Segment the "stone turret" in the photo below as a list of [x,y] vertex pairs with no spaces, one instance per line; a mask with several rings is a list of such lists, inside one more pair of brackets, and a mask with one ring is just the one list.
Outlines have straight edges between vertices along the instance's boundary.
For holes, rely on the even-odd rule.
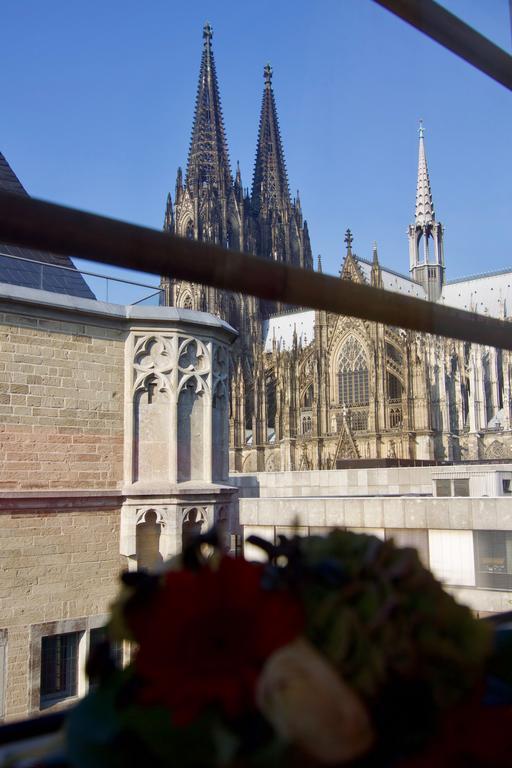
[[408,235],[409,239],[410,271],[412,279],[423,285],[429,299],[435,301],[440,297],[444,281],[444,273],[443,228],[442,224],[436,221],[425,150],[423,123],[420,120],[418,170],[415,215],[415,222],[409,226]]

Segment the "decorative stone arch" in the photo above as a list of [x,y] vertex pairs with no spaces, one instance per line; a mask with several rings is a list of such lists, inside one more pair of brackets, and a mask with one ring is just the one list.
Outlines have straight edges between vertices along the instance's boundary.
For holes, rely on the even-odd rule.
[[485,458],[490,459],[499,459],[508,458],[510,454],[510,451],[508,451],[506,446],[500,440],[495,440],[486,447],[485,452]]
[[183,548],[189,542],[191,538],[205,532],[208,526],[208,513],[206,507],[198,506],[192,506],[184,509],[182,513],[182,522],[181,526],[182,542]]
[[242,472],[257,472],[257,460],[255,451],[251,451],[243,458],[242,468]]
[[135,536],[136,541],[135,548],[135,555],[138,569],[152,570],[162,563],[163,559],[161,549],[161,538],[162,528],[165,524],[164,519],[160,511],[152,508],[141,510],[137,516]]
[[276,472],[280,471],[281,465],[280,456],[277,451],[273,451],[268,457],[266,461],[266,472]]
[[313,404],[314,396],[314,387],[312,382],[308,382],[301,392],[300,398],[301,408],[312,408]]
[[179,235],[188,239],[195,239],[195,231],[194,218],[192,210],[186,210],[182,215],[180,219],[178,231]]
[[181,292],[178,298],[177,304],[179,308],[188,309],[193,309],[193,299],[192,295],[190,291],[186,289]]

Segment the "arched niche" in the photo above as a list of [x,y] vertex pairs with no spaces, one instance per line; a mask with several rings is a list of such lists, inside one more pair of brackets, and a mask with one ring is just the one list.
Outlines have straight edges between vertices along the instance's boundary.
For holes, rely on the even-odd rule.
[[212,405],[212,436],[213,440],[212,453],[213,465],[212,469],[214,481],[219,481],[226,480],[229,469],[229,434],[228,403],[226,385],[220,381],[215,390]]
[[134,429],[133,450],[133,482],[164,482],[169,480],[169,457],[171,433],[172,426],[170,422],[169,394],[157,376],[148,376],[143,387],[136,392],[133,405],[134,409],[133,422]]
[[136,527],[136,557],[138,569],[142,569],[151,570],[160,564],[163,560],[160,550],[161,524],[157,523],[157,516],[155,510],[148,510],[144,515]]
[[185,547],[187,544],[193,537],[205,532],[207,525],[207,516],[204,508],[196,507],[192,507],[184,510],[182,525],[182,547]]
[[203,390],[197,391],[197,379],[193,376],[181,390],[178,399],[178,422],[177,439],[178,469],[177,476],[178,482],[185,482],[191,480],[203,480],[205,476],[205,420],[204,416],[205,398]]

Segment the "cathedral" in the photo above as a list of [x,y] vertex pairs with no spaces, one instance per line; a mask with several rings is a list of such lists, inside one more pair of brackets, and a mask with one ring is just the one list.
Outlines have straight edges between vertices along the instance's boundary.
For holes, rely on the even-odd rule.
[[[512,353],[324,312],[286,307],[213,288],[165,278],[161,279],[166,304],[211,312],[228,321],[240,333],[231,358],[230,385],[230,468],[236,472],[329,469],[360,459],[461,461],[512,458],[511,393]],[[271,67],[266,65],[252,189],[244,189],[239,165],[232,176],[212,46],[212,28],[207,23],[203,30],[203,46],[191,141],[185,176],[178,168],[174,201],[168,195],[164,225],[166,231],[307,269],[314,269],[307,223],[303,218],[299,196],[291,198],[273,88]],[[341,278],[507,320],[512,306],[512,270],[446,281],[442,223],[436,219],[426,157],[423,126],[419,132],[418,173],[414,222],[408,227],[409,275],[403,275],[381,265],[375,243],[370,260],[356,255],[350,230],[345,233],[346,253],[339,273]]]

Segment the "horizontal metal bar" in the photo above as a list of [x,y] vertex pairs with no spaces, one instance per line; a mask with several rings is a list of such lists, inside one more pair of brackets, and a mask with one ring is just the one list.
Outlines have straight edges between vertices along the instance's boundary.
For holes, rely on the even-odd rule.
[[374,1],[465,60],[482,72],[512,91],[512,56],[433,0],[374,0]]
[[445,306],[315,272],[273,262],[216,246],[174,236],[167,233],[30,198],[0,192],[0,241],[66,254],[70,253],[90,260],[190,281],[251,295],[264,299],[346,315],[408,329],[512,350],[512,325],[508,322]]
[[81,274],[113,281],[135,286],[149,288],[161,293],[162,289],[159,286],[141,283],[129,280],[83,270],[76,267],[69,267],[64,265],[54,264],[46,262],[13,255],[0,252],[0,257],[3,257],[51,268],[66,270],[76,273],[78,269]]

